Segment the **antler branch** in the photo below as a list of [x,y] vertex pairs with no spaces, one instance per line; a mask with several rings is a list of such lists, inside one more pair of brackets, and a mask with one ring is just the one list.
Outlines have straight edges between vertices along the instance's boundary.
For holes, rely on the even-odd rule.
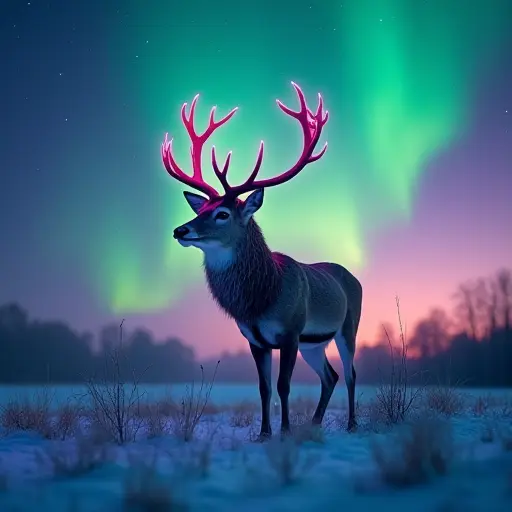
[[231,151],[222,170],[219,169],[215,156],[215,149],[212,147],[212,162],[215,173],[227,194],[236,196],[259,188],[275,186],[290,180],[298,174],[305,166],[318,160],[324,155],[327,149],[327,142],[317,154],[313,154],[322,132],[323,126],[327,123],[329,115],[327,111],[323,112],[323,97],[318,93],[318,104],[315,114],[308,108],[304,94],[300,87],[296,83],[291,82],[297,94],[300,105],[300,111],[294,111],[277,99],[277,104],[282,111],[299,122],[303,132],[303,150],[297,162],[289,169],[276,177],[259,180],[255,180],[262,164],[264,145],[263,140],[260,145],[255,166],[249,177],[243,184],[236,186],[230,186],[227,180],[227,172],[231,155]]
[[[289,169],[276,177],[259,180],[255,180],[261,168],[265,144],[261,141],[253,170],[245,182],[237,186],[231,186],[227,180],[227,176],[232,154],[231,150],[227,155],[224,165],[220,169],[216,156],[215,146],[212,146],[211,155],[213,169],[224,190],[226,195],[235,196],[260,188],[275,186],[290,180],[298,174],[305,166],[318,160],[324,155],[327,149],[327,142],[317,154],[313,154],[329,116],[327,111],[323,111],[323,97],[318,93],[318,106],[314,113],[308,108],[304,94],[296,83],[291,82],[298,96],[300,107],[299,111],[294,111],[277,99],[277,104],[282,111],[299,122],[303,132],[303,150],[296,163]],[[216,107],[211,108],[208,126],[204,132],[199,134],[195,131],[194,124],[195,108],[199,95],[196,95],[191,104],[188,118],[186,110],[187,102],[181,107],[181,118],[191,141],[190,151],[192,163],[192,176],[184,172],[177,163],[172,152],[172,137],[169,141],[167,133],[161,149],[163,163],[168,173],[177,180],[194,188],[204,193],[210,198],[219,197],[219,193],[203,179],[201,166],[203,146],[213,133],[217,129],[232,118],[238,108],[234,108],[223,118],[218,121],[214,119]]]
[[[224,117],[216,122],[214,118],[216,109],[215,105],[210,112],[208,125],[203,133],[199,134],[195,131],[194,124],[195,109],[199,95],[198,93],[194,98],[190,106],[190,111],[188,117],[186,111],[187,103],[184,103],[181,109],[181,118],[191,141],[190,151],[192,163],[192,176],[185,173],[175,160],[172,149],[173,137],[169,141],[167,132],[161,148],[162,161],[168,173],[177,180],[191,187],[204,193],[211,198],[220,196],[218,192],[204,180],[201,167],[203,147],[205,143],[217,129],[231,119],[238,108],[234,108]],[[229,156],[226,163],[229,165]]]

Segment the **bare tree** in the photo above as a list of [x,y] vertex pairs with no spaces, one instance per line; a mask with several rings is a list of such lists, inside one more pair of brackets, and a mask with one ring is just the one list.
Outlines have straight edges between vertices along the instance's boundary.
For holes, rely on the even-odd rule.
[[512,270],[504,268],[498,271],[496,277],[496,283],[500,295],[503,326],[505,330],[510,331],[512,323]]
[[499,303],[500,295],[499,287],[496,279],[490,279],[488,285],[489,285],[488,294],[487,314],[488,318],[488,331],[487,333],[490,339],[499,326],[499,311],[500,307]]
[[[479,324],[478,326],[480,337],[485,337],[492,338],[493,334],[499,329],[510,330],[511,326],[512,300],[512,272],[508,269],[501,269],[485,280],[481,279],[476,284],[466,290],[471,296],[471,302],[475,309],[475,316]],[[460,311],[468,311],[467,300],[459,303]],[[480,320],[477,319],[480,312]],[[463,303],[466,307],[461,307]],[[470,317],[466,314],[466,319]]]
[[99,383],[94,379],[89,379],[86,383],[87,394],[91,400],[93,425],[121,445],[129,441],[134,441],[142,423],[140,411],[141,398],[144,394],[139,390],[139,379],[133,374],[131,384],[124,383],[123,366],[125,355],[123,351],[123,319],[119,327],[119,344],[111,352],[105,362],[105,376]]
[[445,311],[439,308],[436,308],[431,310],[428,316],[424,319],[419,321],[415,328],[414,333],[409,343],[410,348],[415,352],[422,357],[428,357],[437,354],[447,348],[449,341],[452,324]]
[[458,323],[458,327],[470,337],[475,340],[481,339],[485,332],[485,313],[488,302],[486,283],[484,279],[479,279],[475,281],[469,281],[460,285],[454,296],[456,303],[454,313]]
[[406,332],[402,319],[400,309],[400,302],[397,296],[396,301],[399,331],[399,343],[395,343],[384,325],[383,329],[387,337],[391,359],[390,375],[386,378],[382,380],[376,391],[376,415],[389,424],[395,424],[405,420],[409,412],[413,409],[422,390],[422,387],[415,389],[411,388],[409,380],[408,359],[408,344],[406,340]]

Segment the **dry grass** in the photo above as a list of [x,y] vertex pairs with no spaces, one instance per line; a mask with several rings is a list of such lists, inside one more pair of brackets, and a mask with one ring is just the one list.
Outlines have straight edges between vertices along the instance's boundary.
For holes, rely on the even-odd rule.
[[250,426],[254,423],[255,415],[255,407],[253,403],[247,402],[242,402],[234,406],[229,421],[230,426],[236,428],[246,428]]
[[408,425],[404,425],[394,440],[376,442],[372,443],[372,454],[378,468],[382,481],[391,487],[407,487],[425,483],[435,476],[447,474],[453,455],[453,439],[450,424],[446,421],[429,417],[417,418]]
[[425,390],[425,405],[428,409],[447,416],[451,416],[461,413],[465,405],[464,399],[460,392],[449,386],[436,386],[434,387],[430,387]]
[[0,422],[2,426],[7,432],[20,431],[32,431],[37,433],[47,439],[51,439],[56,436],[56,432],[52,423],[51,410],[52,395],[47,388],[43,388],[31,398],[21,398],[18,400],[12,400],[4,406],[0,407]]
[[299,397],[292,401],[290,405],[290,421],[292,425],[301,425],[306,423],[311,422],[314,413],[317,405],[315,401],[309,398]]
[[207,412],[207,408],[220,361],[217,362],[211,382],[206,385],[203,366],[201,364],[201,382],[198,390],[196,390],[194,381],[191,386],[187,388],[186,393],[181,402],[181,406],[174,415],[172,425],[173,431],[176,436],[187,442],[192,440],[197,426],[201,420],[202,416]]
[[154,438],[169,434],[172,430],[171,419],[177,413],[177,406],[175,403],[168,400],[163,400],[155,403],[146,405],[143,416],[145,417],[148,438]]
[[45,387],[42,390],[37,392],[32,398],[23,398],[16,400],[12,400],[4,406],[0,408],[0,424],[7,432],[22,431],[31,431],[37,433],[46,439],[56,439],[65,440],[74,434],[78,426],[81,412],[81,409],[76,405],[69,403],[59,409],[52,411],[51,406],[53,396]]
[[123,320],[120,325],[120,335],[119,346],[114,348],[105,364],[105,374],[103,380],[99,383],[92,379],[86,383],[87,392],[92,404],[92,409],[91,413],[93,422],[120,445],[130,441],[134,441],[139,430],[143,423],[140,410],[142,394],[139,390],[139,380],[134,374],[130,385],[123,382],[121,366],[123,334]]
[[488,394],[486,395],[477,397],[471,408],[473,414],[478,417],[490,415],[491,411],[495,415],[505,417],[512,417],[512,402],[509,397],[499,397]]
[[376,394],[376,400],[374,413],[378,418],[382,418],[383,422],[387,424],[396,424],[405,420],[407,416],[416,406],[421,395],[422,388],[412,389],[409,387],[408,376],[408,368],[407,359],[408,347],[401,317],[399,297],[396,297],[396,301],[399,329],[399,347],[394,346],[390,336],[385,327],[384,329],[390,349],[391,361],[391,373],[388,382],[383,382],[377,387]]
[[73,436],[77,433],[79,427],[80,419],[83,413],[83,409],[79,406],[68,403],[58,410],[56,412],[53,423],[56,437],[63,441]]

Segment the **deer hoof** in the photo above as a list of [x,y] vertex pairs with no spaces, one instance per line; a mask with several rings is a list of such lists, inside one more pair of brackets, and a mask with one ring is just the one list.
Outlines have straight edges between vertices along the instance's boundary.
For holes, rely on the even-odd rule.
[[352,419],[349,419],[347,427],[347,432],[352,433],[356,431],[358,426],[356,421],[353,417]]
[[261,432],[258,436],[255,441],[257,443],[263,443],[269,441],[272,437],[272,433],[270,432]]

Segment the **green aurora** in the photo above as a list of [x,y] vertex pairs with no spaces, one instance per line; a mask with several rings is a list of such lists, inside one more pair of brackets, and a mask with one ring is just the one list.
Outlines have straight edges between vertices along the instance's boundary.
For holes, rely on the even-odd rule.
[[[160,161],[159,147],[166,131],[175,138],[175,156],[186,170],[189,162],[188,141],[179,116],[180,105],[200,93],[196,119],[200,129],[204,128],[211,105],[218,105],[218,116],[239,105],[236,116],[213,137],[219,157],[232,149],[231,182],[241,182],[252,168],[260,139],[265,140],[265,155],[261,175],[265,177],[279,173],[297,157],[301,142],[299,128],[275,106],[276,97],[296,109],[296,99],[289,81],[294,80],[303,88],[311,105],[316,106],[316,92],[322,92],[330,118],[323,135],[330,147],[322,160],[306,168],[296,179],[267,193],[264,206],[257,216],[271,247],[304,260],[328,259],[359,270],[372,261],[368,249],[369,236],[411,218],[422,173],[428,169],[428,162],[464,134],[471,121],[474,78],[490,67],[507,29],[509,0],[429,1],[395,0],[295,1],[248,3],[231,0],[215,3],[204,0],[197,2],[179,2],[165,7],[133,1],[132,22],[112,38],[112,59],[120,46],[130,44],[139,63],[135,70],[127,65],[123,79],[136,94],[141,122],[149,137],[147,165],[141,171],[154,201],[153,238],[148,243],[113,211],[111,224],[105,224],[101,247],[101,263],[94,271],[101,295],[115,313],[153,311],[171,306],[190,286],[198,286],[202,278],[200,251],[180,247],[172,238],[173,228],[194,216],[180,193],[185,188],[167,175]],[[209,151],[205,151],[204,170],[215,187],[209,159]]]

